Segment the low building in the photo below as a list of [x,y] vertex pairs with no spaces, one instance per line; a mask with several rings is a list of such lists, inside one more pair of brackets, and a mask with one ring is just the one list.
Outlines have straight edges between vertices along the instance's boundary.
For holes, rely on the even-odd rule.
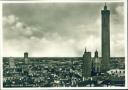
[[110,75],[119,76],[117,77],[124,76],[125,76],[125,70],[123,69],[112,69],[106,72]]

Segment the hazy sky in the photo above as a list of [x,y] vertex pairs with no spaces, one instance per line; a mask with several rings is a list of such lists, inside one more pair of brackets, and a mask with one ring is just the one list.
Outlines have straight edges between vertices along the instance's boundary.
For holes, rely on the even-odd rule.
[[[87,49],[87,51],[91,51],[93,56],[94,51],[97,50],[101,53],[101,11],[104,7],[104,3],[48,3],[34,4],[30,3],[32,4],[4,4],[3,7],[3,20],[4,46],[4,56],[23,56],[23,53],[27,51],[27,53],[28,51],[30,56],[63,56],[82,56],[85,46]],[[108,7],[109,10],[110,8],[111,16],[111,26],[110,30],[111,38],[111,56],[124,56],[124,16],[123,3],[107,3]]]
[[0,0],[1,1],[60,1],[58,2],[63,1],[68,1],[66,2],[75,1],[124,1],[122,0]]

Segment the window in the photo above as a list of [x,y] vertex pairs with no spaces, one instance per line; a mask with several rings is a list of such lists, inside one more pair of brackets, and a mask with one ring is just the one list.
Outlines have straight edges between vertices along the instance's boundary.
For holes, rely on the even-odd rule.
[[122,72],[125,73],[125,71]]
[[117,69],[116,72],[117,74]]
[[113,73],[113,71],[110,72]]
[[121,71],[120,72],[121,74]]

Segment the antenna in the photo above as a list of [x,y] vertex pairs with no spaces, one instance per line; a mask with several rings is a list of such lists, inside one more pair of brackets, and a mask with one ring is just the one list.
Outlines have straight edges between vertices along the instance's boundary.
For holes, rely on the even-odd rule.
[[106,3],[105,1],[105,6],[107,6]]
[[105,1],[104,11],[105,10],[107,10],[107,6]]

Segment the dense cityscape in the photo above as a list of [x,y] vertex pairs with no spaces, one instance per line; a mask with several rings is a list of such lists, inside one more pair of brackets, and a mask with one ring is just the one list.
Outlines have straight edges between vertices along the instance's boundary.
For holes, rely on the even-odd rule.
[[[4,87],[78,87],[89,86],[87,87],[93,86],[97,86],[95,87],[102,86],[124,86],[125,80],[125,76],[124,67],[125,69],[124,58],[122,57],[116,57],[111,58],[111,69],[106,73],[104,73],[98,72],[97,75],[93,74],[93,71],[91,71],[91,77],[86,78],[86,81],[82,76],[82,63],[83,65],[82,57],[59,57],[55,57],[51,58],[45,57],[41,58],[37,57],[26,57],[26,59],[22,57],[17,58],[11,57],[7,58],[4,58],[4,81],[3,83]],[[94,58],[91,59],[94,60]]]

